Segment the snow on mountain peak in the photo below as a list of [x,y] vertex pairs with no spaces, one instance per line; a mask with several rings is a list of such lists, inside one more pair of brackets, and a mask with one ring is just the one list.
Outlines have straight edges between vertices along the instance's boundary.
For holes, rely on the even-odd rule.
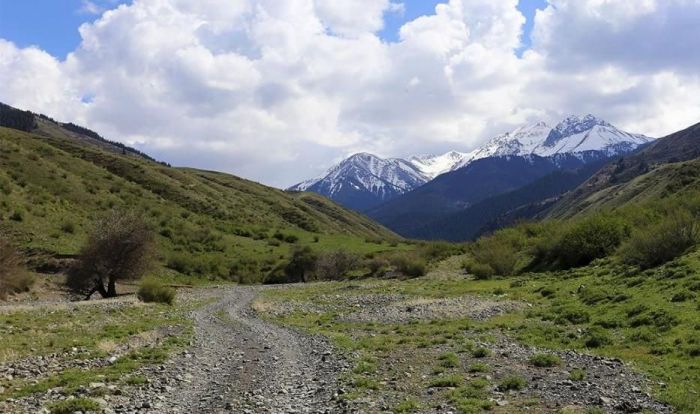
[[451,170],[458,163],[462,161],[467,154],[455,151],[451,151],[444,154],[438,155],[419,155],[410,157],[408,160],[412,164],[425,175],[431,179],[443,173]]
[[542,121],[521,126],[513,130],[494,137],[481,147],[466,153],[454,151],[436,155],[416,155],[407,159],[393,158],[384,159],[365,152],[354,154],[330,169],[321,177],[294,185],[290,190],[315,191],[333,198],[341,198],[340,194],[354,191],[372,195],[378,199],[385,199],[411,190],[431,180],[441,174],[464,167],[479,159],[497,156],[529,156],[534,155],[545,157],[561,154],[581,154],[595,151],[610,156],[629,152],[653,139],[646,136],[628,133],[618,129],[611,124],[590,114],[582,116],[569,115],[553,127]]

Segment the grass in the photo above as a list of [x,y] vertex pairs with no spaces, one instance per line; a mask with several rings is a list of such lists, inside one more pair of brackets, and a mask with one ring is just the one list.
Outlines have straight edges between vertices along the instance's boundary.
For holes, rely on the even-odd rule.
[[[95,311],[97,305],[71,306],[39,309],[0,314],[0,334],[4,340],[0,352],[0,363],[6,363],[32,355],[64,354],[67,359],[81,360],[111,357],[119,349],[130,349],[127,353],[116,353],[119,357],[113,364],[89,369],[79,368],[68,368],[33,382],[22,378],[2,382],[5,390],[0,396],[1,400],[20,397],[62,386],[69,394],[92,382],[123,382],[134,385],[142,383],[144,378],[130,375],[139,367],[164,362],[172,352],[187,346],[193,333],[191,321],[186,315],[192,308],[203,305],[206,301],[173,306],[150,304],[128,303]],[[164,327],[168,327],[168,335],[159,331]]]
[[[324,306],[320,311],[298,311],[276,317],[277,322],[327,336],[340,348],[358,357],[353,360],[361,374],[378,382],[397,376],[403,391],[395,393],[395,405],[412,395],[423,395],[421,390],[439,385],[458,388],[487,371],[498,385],[505,379],[500,370],[480,362],[480,358],[491,355],[488,344],[494,340],[494,335],[506,335],[512,340],[541,349],[573,350],[621,359],[646,375],[655,383],[665,383],[653,390],[656,397],[671,404],[679,413],[697,414],[700,381],[698,305],[693,300],[673,301],[679,292],[698,292],[700,288],[700,252],[691,253],[658,268],[642,272],[610,260],[599,260],[586,267],[565,271],[523,274],[519,276],[484,280],[471,280],[460,277],[428,277],[402,281],[383,281],[377,280],[319,283],[265,294],[261,300],[271,302],[303,303]],[[490,300],[514,300],[529,303],[523,310],[480,321],[465,319],[450,319],[431,321],[416,321],[403,324],[346,322],[339,317],[357,310],[352,305],[354,295],[399,295],[410,298],[445,298],[473,295]],[[553,353],[544,352],[523,363],[545,368],[559,365]],[[572,381],[585,381],[586,371],[573,369],[569,375]],[[448,399],[447,394],[435,393],[431,405]],[[366,391],[351,392],[353,398],[367,397]],[[511,401],[511,408],[526,403]],[[462,360],[455,367],[453,355]],[[371,369],[367,369],[364,361],[371,361]],[[495,298],[493,292],[498,289],[502,294]],[[540,294],[545,289],[553,293],[546,295]],[[412,375],[406,378],[401,370]]]
[[[398,242],[396,236],[380,226],[317,195],[304,193],[288,193],[226,174],[183,168],[171,168],[139,158],[106,151],[94,146],[76,143],[56,128],[48,130],[49,138],[0,127],[0,216],[6,233],[19,248],[37,250],[53,254],[76,254],[95,218],[114,208],[128,207],[140,211],[157,234],[161,269],[169,269],[185,275],[189,280],[204,279],[233,280],[239,282],[255,282],[286,257],[294,246],[309,245],[318,251],[332,251],[340,248],[362,255],[385,251],[415,249],[412,245]],[[39,155],[42,162],[32,161]],[[281,241],[273,236],[280,233]]]

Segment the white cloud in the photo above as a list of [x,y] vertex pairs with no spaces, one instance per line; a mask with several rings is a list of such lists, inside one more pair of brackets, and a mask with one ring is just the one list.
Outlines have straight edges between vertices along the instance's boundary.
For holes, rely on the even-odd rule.
[[[138,0],[103,13],[95,22],[81,26],[82,45],[63,62],[36,48],[20,49],[0,39],[0,85],[0,101],[85,124],[111,138],[130,143],[173,163],[224,170],[282,187],[321,172],[331,161],[355,151],[368,150],[386,156],[469,148],[517,123],[574,112],[592,112],[637,133],[664,134],[698,121],[700,114],[698,66],[700,53],[692,46],[700,36],[696,23],[700,17],[699,0],[641,0],[633,4],[620,0],[550,0],[551,6],[537,15],[533,47],[520,58],[514,52],[520,45],[524,17],[517,11],[517,0],[450,0],[437,6],[435,12],[404,24],[398,43],[386,43],[378,37],[386,13],[403,13],[402,3],[385,0]],[[90,95],[89,104],[80,100]]]

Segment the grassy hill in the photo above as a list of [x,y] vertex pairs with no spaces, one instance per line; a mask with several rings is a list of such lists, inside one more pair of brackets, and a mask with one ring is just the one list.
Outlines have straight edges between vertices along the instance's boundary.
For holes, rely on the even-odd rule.
[[305,193],[291,194],[227,174],[186,168],[174,168],[156,162],[134,150],[72,131],[45,117],[37,117],[32,133],[0,127],[0,230],[18,246],[45,259],[37,259],[39,266],[51,267],[57,258],[77,252],[96,218],[115,207],[141,210],[158,234],[159,260],[166,267],[187,275],[252,280],[259,280],[260,275],[272,268],[297,244],[312,244],[318,251],[342,248],[360,253],[390,249],[389,243],[381,244],[381,240],[397,240],[397,236],[363,216],[345,209],[322,197]]

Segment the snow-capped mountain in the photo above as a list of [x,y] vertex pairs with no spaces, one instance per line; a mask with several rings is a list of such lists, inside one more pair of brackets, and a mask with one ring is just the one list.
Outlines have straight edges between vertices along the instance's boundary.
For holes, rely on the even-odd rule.
[[652,138],[646,136],[622,131],[605,121],[590,114],[582,117],[573,115],[566,118],[560,122],[553,128],[543,122],[522,126],[514,130],[495,137],[476,150],[466,154],[462,160],[454,166],[452,170],[464,167],[475,160],[493,156],[514,155],[536,155],[544,157],[553,156],[559,154],[582,154],[590,152],[601,152],[608,156],[612,156],[632,151],[641,145],[651,142]]
[[361,211],[375,206],[398,195],[411,190],[429,181],[432,177],[425,174],[414,165],[402,159],[383,159],[368,153],[359,153],[353,155],[330,169],[323,176],[316,179],[305,181],[287,189],[293,191],[312,191],[326,196],[348,207]]
[[645,136],[622,131],[605,121],[589,114],[584,116],[569,116],[551,128],[545,121],[522,126],[493,138],[480,147],[470,152],[451,151],[438,155],[419,155],[410,157],[406,160],[398,158],[383,159],[368,153],[355,154],[329,170],[323,176],[297,184],[288,189],[294,191],[312,191],[326,196],[348,207],[363,211],[399,195],[414,189],[444,173],[465,167],[477,160],[497,156],[519,156],[536,155],[542,157],[549,157],[567,154],[589,159],[598,159],[602,156],[609,157],[629,152],[654,139]]

